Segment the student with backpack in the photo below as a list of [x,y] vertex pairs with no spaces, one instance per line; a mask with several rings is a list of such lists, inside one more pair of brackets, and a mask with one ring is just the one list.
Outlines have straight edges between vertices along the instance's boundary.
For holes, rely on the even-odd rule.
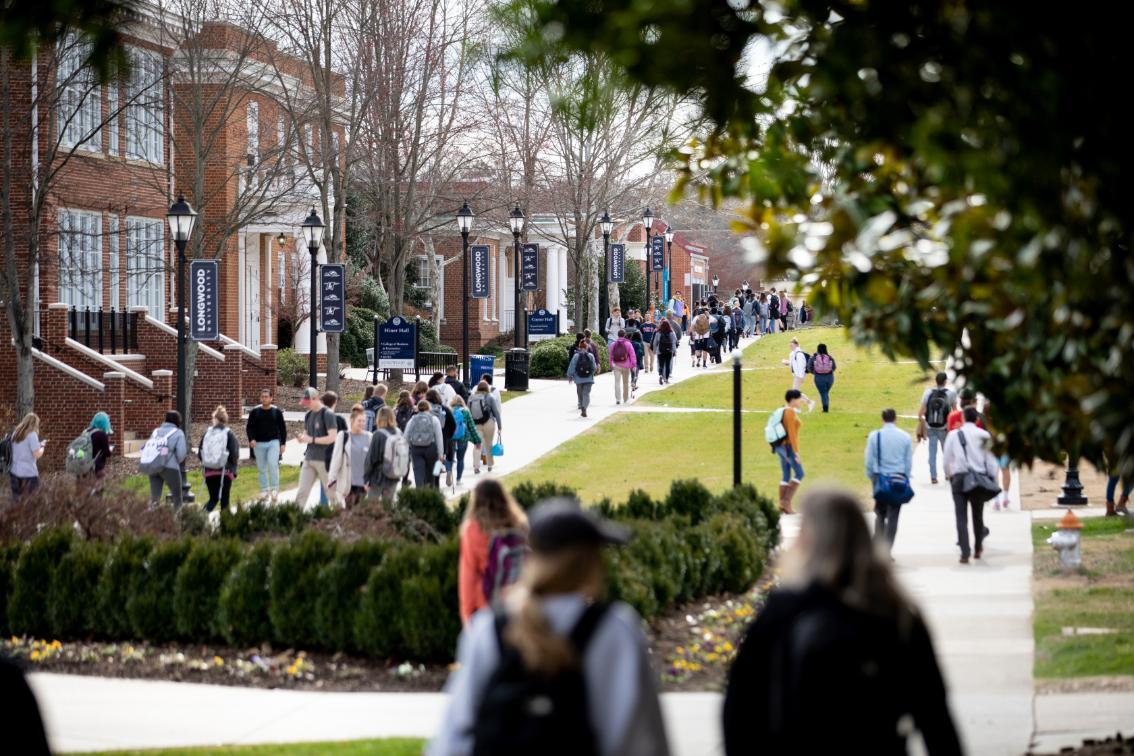
[[873,754],[905,754],[911,731],[919,731],[931,756],[958,756],[963,752],[949,709],[945,685],[922,614],[899,586],[888,561],[876,551],[857,499],[839,490],[811,491],[803,503],[799,537],[784,557],[783,580],[747,630],[729,673],[723,708],[724,744],[726,756],[740,756],[758,752],[834,754],[852,751]]
[[656,351],[653,347],[653,340],[658,328],[660,327],[660,321],[655,321],[652,315],[647,315],[645,320],[639,328],[641,335],[644,352],[643,359],[640,364],[646,373],[651,373],[655,368]]
[[608,350],[614,381],[614,392],[617,405],[630,400],[630,380],[631,372],[637,368],[637,360],[633,346],[630,341],[626,339],[624,330],[619,330],[610,345]]
[[378,410],[385,406],[385,399],[389,389],[385,383],[379,383],[375,385],[367,386],[365,390],[362,405],[364,409],[366,428],[367,433],[372,433],[375,428],[376,417]]
[[621,317],[621,308],[615,307],[611,312],[610,316],[606,319],[603,332],[608,343],[613,342],[620,331],[624,331],[626,327],[626,320]]
[[[983,520],[984,504],[1001,493],[997,478],[999,469],[996,459],[991,451],[992,439],[991,434],[975,425],[979,417],[976,407],[971,406],[964,409],[964,425],[957,430],[949,433],[943,451],[945,475],[950,482],[954,503],[957,533],[961,564],[969,564],[970,555],[977,560],[982,557],[984,539],[989,535]],[[973,548],[971,553],[968,529],[968,511],[971,506],[972,514]]]
[[459,395],[452,400],[450,407],[456,423],[456,427],[453,437],[454,442],[453,454],[447,457],[446,463],[447,469],[452,470],[455,462],[456,476],[454,486],[459,485],[463,476],[467,450],[470,444],[476,445],[481,443],[481,438],[478,432],[477,427],[463,399]]
[[782,477],[779,487],[779,510],[785,514],[794,514],[791,504],[804,476],[804,472],[799,453],[799,432],[801,425],[798,415],[802,395],[798,390],[792,389],[785,392],[785,405],[772,412],[767,422],[765,430],[765,440],[769,443],[772,453],[776,454],[780,461]]
[[395,409],[395,413],[398,429],[404,433],[406,425],[416,410],[409,391],[404,389],[400,391]]
[[203,470],[203,475],[209,495],[204,511],[210,514],[219,502],[222,509],[228,511],[231,485],[237,474],[240,448],[237,438],[228,426],[228,414],[225,406],[219,405],[212,414],[213,425],[203,434],[199,443],[198,454]]
[[829,413],[829,407],[830,391],[834,382],[834,374],[837,368],[834,358],[829,355],[827,344],[819,343],[815,354],[811,356],[807,370],[813,375],[815,385],[820,396],[823,413]]
[[47,441],[39,439],[40,420],[37,414],[30,412],[17,424],[10,437],[3,440],[7,449],[5,453],[13,500],[17,500],[35,491],[39,486],[39,479],[37,462],[44,454]]
[[499,404],[491,393],[491,385],[483,378],[478,384],[469,404],[469,410],[482,441],[474,447],[474,474],[479,474],[482,464],[491,474],[493,467],[492,449],[496,439],[497,431],[502,428],[502,418]]
[[887,408],[881,413],[882,427],[868,434],[864,455],[865,473],[872,483],[875,503],[875,540],[886,543],[891,550],[895,541],[901,507],[913,497],[913,491],[909,484],[912,467],[913,446],[909,434],[897,427],[895,410]]
[[[798,391],[802,389],[809,373],[810,361],[810,356],[800,348],[798,340],[794,338],[790,342],[791,350],[788,358],[782,361],[784,365],[788,366],[792,376],[792,388]],[[802,400],[808,402],[808,412],[813,410],[815,402],[801,392]]]
[[444,445],[441,423],[432,411],[430,404],[425,398],[418,403],[416,413],[407,424],[405,434],[410,450],[410,460],[413,473],[415,488],[438,487],[438,467],[444,460]]
[[107,459],[111,456],[112,450],[109,440],[111,429],[109,416],[104,412],[96,412],[89,426],[69,444],[64,464],[66,472],[75,476],[80,481],[101,478],[104,472]]
[[932,484],[938,484],[937,465],[937,454],[939,446],[943,450],[948,430],[948,419],[951,410],[957,401],[956,393],[946,385],[948,377],[946,373],[940,372],[935,375],[935,386],[924,391],[919,409],[919,423],[924,422],[926,435],[929,445],[929,465]]
[[366,484],[365,480],[366,464],[373,432],[367,432],[365,410],[363,404],[357,404],[352,407],[347,432],[337,434],[329,472],[329,490],[333,493],[336,502],[340,507],[349,508],[361,502],[366,497]]
[[246,435],[256,463],[261,498],[268,497],[273,504],[277,501],[279,489],[279,462],[286,445],[287,432],[284,414],[273,402],[272,390],[266,387],[260,390],[260,405],[250,411],[246,424]]
[[300,508],[306,508],[308,497],[314,484],[318,481],[325,491],[329,482],[329,459],[327,455],[328,450],[333,453],[334,442],[339,432],[337,417],[333,411],[324,404],[324,397],[331,399],[333,395],[320,395],[315,387],[307,387],[304,392],[302,402],[308,410],[304,419],[304,431],[297,436],[297,442],[307,445],[299,473],[299,486],[296,501]]
[[641,367],[644,363],[645,359],[645,348],[640,331],[635,330],[630,334],[629,339],[634,350],[636,361],[636,365],[631,371],[631,395],[638,390],[638,379]]
[[140,453],[139,471],[149,477],[151,505],[156,507],[161,501],[163,485],[168,487],[175,508],[182,506],[182,481],[181,466],[188,454],[187,440],[181,428],[182,420],[180,413],[176,411],[165,412],[164,422],[153,431]]
[[446,687],[451,696],[438,733],[426,750],[432,756],[463,754],[601,754],[605,756],[667,756],[669,751],[657,690],[657,674],[652,670],[641,619],[629,605],[603,601],[606,579],[602,546],[627,543],[629,532],[568,500],[558,499],[541,503],[529,513],[531,552],[526,559],[519,583],[495,611],[478,611],[465,627],[458,647],[458,665]]
[[707,367],[708,351],[707,343],[710,338],[710,320],[707,312],[701,310],[694,318],[691,325],[690,339],[693,356],[692,367]]
[[587,411],[590,401],[590,393],[595,380],[595,375],[598,369],[595,358],[587,350],[580,350],[575,353],[568,365],[567,376],[569,383],[574,383],[577,394],[577,404],[581,417],[587,417]]
[[657,354],[659,370],[659,384],[664,385],[670,381],[674,357],[677,351],[678,339],[669,320],[663,320],[654,336],[653,345],[653,351]]
[[388,505],[393,504],[399,485],[408,474],[410,467],[410,457],[408,443],[398,427],[395,414],[390,407],[382,407],[376,417],[376,428],[371,436],[369,448],[364,466],[364,483],[366,487],[368,499],[381,501]]
[[527,541],[528,522],[526,514],[496,478],[479,481],[471,493],[460,531],[460,551],[458,575],[459,609],[462,624],[466,625],[475,612],[494,603],[502,593],[503,589],[515,583],[528,548]]
[[446,400],[436,386],[427,392],[426,399],[431,405],[431,410],[437,418],[442,427],[444,468],[446,472],[446,486],[452,487],[453,483],[452,474],[452,461],[455,442],[454,441],[457,425],[455,417]]

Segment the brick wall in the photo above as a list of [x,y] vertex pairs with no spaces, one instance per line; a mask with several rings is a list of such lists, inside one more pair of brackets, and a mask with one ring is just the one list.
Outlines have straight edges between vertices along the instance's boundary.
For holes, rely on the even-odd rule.
[[[445,308],[439,336],[442,343],[461,351],[464,321],[462,308],[463,296],[463,262],[456,262],[445,267],[443,295]],[[500,335],[500,323],[483,318],[483,300],[469,299],[469,338],[470,354],[474,352]],[[462,255],[462,238],[458,235],[435,238],[435,253],[448,260]],[[495,311],[499,275],[494,266],[490,266],[491,277],[489,302],[490,313]],[[491,259],[498,259],[500,241],[494,239],[470,239],[470,246],[475,243],[489,246]]]

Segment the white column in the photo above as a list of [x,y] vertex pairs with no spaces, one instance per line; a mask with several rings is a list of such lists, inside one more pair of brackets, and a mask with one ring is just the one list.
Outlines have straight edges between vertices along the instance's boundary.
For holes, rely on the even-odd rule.
[[[297,267],[301,272],[300,279],[301,283],[297,291],[301,312],[304,308],[310,313],[312,309],[310,301],[310,254],[300,238],[299,244],[296,248],[299,252],[297,259]],[[309,355],[310,330],[312,319],[307,317],[296,330],[293,342],[294,351],[299,354]],[[326,354],[326,335],[320,331],[316,337],[316,354]],[[320,248],[317,258],[317,263],[325,263],[327,259],[325,248]]]
[[[559,310],[559,292],[560,283],[559,278],[558,251],[555,246],[549,245],[545,251],[545,275],[546,309],[553,314]],[[561,328],[566,326],[561,317]]]
[[565,327],[567,318],[566,305],[566,296],[565,291],[569,286],[567,261],[568,261],[566,247],[561,246],[557,248],[557,260],[558,270],[557,277],[558,285],[556,290],[557,298],[557,308],[560,313],[561,324]]

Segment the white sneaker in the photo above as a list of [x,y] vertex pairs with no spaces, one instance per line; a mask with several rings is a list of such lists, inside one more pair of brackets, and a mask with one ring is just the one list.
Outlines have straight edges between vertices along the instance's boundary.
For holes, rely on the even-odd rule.
[[817,403],[813,400],[808,400],[809,402],[808,407],[808,411],[809,413],[813,411]]

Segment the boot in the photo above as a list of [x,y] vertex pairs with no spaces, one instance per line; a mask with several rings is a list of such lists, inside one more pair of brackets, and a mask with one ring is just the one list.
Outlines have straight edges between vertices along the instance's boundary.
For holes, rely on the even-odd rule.
[[792,514],[790,508],[790,503],[788,498],[789,484],[781,483],[779,487],[779,508],[782,514]]
[[1124,495],[1120,497],[1115,509],[1116,513],[1123,515],[1129,515],[1128,507],[1129,497]]
[[1120,515],[1116,510],[1115,502],[1111,501],[1107,501],[1106,506],[1105,517],[1114,517]]
[[792,501],[796,492],[800,485],[800,481],[794,480],[787,485],[786,504],[788,514],[794,514],[794,510],[792,508]]

